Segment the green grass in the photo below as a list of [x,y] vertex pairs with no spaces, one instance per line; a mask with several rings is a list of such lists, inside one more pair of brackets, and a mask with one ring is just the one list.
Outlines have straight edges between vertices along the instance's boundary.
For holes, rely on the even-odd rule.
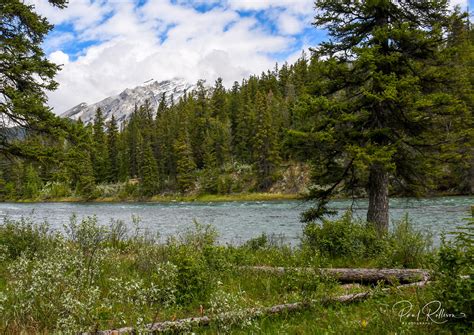
[[[418,334],[451,333],[445,326],[431,323],[425,324],[405,324],[404,318],[400,319],[396,311],[391,310],[391,306],[402,300],[411,300],[417,308],[422,307],[424,302],[434,299],[428,290],[403,290],[386,294],[381,294],[362,302],[347,304],[314,305],[306,310],[274,316],[268,316],[250,321],[243,326],[237,324],[232,326],[228,331],[233,334],[363,334]],[[214,334],[222,330],[218,325],[214,325],[201,333],[208,334]]]
[[[374,297],[364,302],[347,305],[333,304],[316,304],[309,309],[294,313],[252,319],[240,312],[247,308],[266,307],[278,304],[323,299],[349,293],[375,289],[371,287],[344,288],[332,279],[290,269],[281,275],[242,269],[241,265],[271,265],[288,267],[361,266],[385,264],[388,260],[395,264],[403,264],[404,257],[400,258],[419,237],[411,232],[409,225],[393,232],[400,244],[384,243],[379,251],[386,255],[369,258],[362,252],[356,253],[357,257],[343,255],[333,258],[321,254],[316,246],[303,243],[303,247],[289,247],[273,236],[262,235],[240,246],[223,246],[216,243],[217,234],[211,226],[198,225],[162,243],[150,232],[140,229],[138,221],[133,222],[134,229],[126,229],[124,222],[112,221],[109,227],[99,226],[95,217],[81,219],[72,217],[63,234],[52,231],[45,224],[37,224],[25,218],[19,221],[6,220],[0,227],[0,333],[69,333],[110,329],[126,326],[142,327],[147,323],[199,316],[201,312],[212,317],[225,313],[235,313],[235,317],[225,321],[217,319],[208,328],[194,329],[198,333],[238,333],[286,334],[417,333],[450,332],[453,328],[449,325],[405,325],[390,311],[380,312],[400,300],[411,300],[416,307],[435,297],[438,291],[430,288],[385,292],[376,289]],[[324,230],[317,235],[327,243],[334,241],[350,241],[350,237],[338,240],[336,236],[326,236]],[[426,251],[415,249],[420,262],[427,257]],[[407,265],[415,267],[425,263],[411,263],[411,256]],[[364,231],[350,230],[356,231],[359,238]],[[333,223],[337,228],[342,223],[337,221]],[[466,303],[458,308],[464,310]]]

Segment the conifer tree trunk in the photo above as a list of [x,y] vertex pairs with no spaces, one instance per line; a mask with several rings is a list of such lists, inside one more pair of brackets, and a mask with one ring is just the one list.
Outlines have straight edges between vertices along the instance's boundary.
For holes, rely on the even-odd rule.
[[377,231],[380,236],[384,234],[388,231],[389,213],[389,207],[388,188],[389,182],[388,173],[384,167],[380,164],[375,164],[370,167],[369,176],[369,180],[367,189],[369,197],[369,203],[367,217],[367,221],[375,226]]

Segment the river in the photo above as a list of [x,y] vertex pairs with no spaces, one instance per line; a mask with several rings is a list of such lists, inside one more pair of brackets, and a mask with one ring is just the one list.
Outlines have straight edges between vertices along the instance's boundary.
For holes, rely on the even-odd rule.
[[[132,216],[140,217],[140,227],[159,233],[162,239],[191,227],[194,219],[203,224],[212,224],[219,231],[219,242],[239,244],[262,233],[275,234],[283,237],[284,241],[296,245],[301,237],[303,224],[299,220],[301,212],[311,204],[301,201],[262,201],[260,202],[224,202],[210,203],[188,202],[152,203],[0,203],[0,222],[6,217],[16,219],[22,217],[30,217],[37,221],[47,221],[54,229],[62,229],[63,225],[68,222],[72,214],[76,214],[79,218],[87,216],[96,215],[100,224],[108,224],[111,219],[122,220],[132,226]],[[418,199],[404,198],[390,200],[390,216],[391,222],[398,220],[407,213],[417,229],[433,235],[435,245],[439,244],[441,232],[453,231],[457,225],[463,224],[465,218],[470,217],[470,206],[474,204],[474,197],[439,197]],[[364,219],[367,209],[367,201],[334,200],[329,205],[338,210],[339,215],[352,204],[355,215]]]

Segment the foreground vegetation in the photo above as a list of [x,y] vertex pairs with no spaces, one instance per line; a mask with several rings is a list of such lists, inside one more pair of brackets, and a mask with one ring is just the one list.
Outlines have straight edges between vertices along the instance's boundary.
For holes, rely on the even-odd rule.
[[[0,331],[7,333],[65,332],[92,331],[132,326],[139,330],[149,323],[195,316],[207,315],[214,318],[209,327],[197,332],[222,333],[356,333],[362,330],[375,334],[391,332],[428,333],[440,331],[454,332],[469,328],[473,313],[472,273],[473,247],[472,223],[451,243],[444,243],[439,250],[431,250],[428,238],[412,229],[408,219],[399,222],[385,238],[378,239],[372,227],[352,219],[349,212],[340,220],[326,221],[321,225],[307,226],[301,245],[297,247],[286,246],[280,237],[263,235],[238,246],[216,244],[217,234],[213,228],[196,223],[194,227],[164,241],[156,234],[142,229],[136,217],[128,230],[123,222],[112,220],[108,226],[100,226],[94,217],[79,219],[73,216],[61,233],[51,230],[46,223],[38,224],[26,219],[15,221],[8,219],[0,226]],[[380,289],[383,283],[371,288],[341,286],[332,278],[291,269],[297,267],[399,267],[428,268],[435,272],[436,283],[424,288],[394,289],[387,292]],[[327,298],[368,289],[376,292],[366,301],[349,305],[335,304],[317,304],[295,313],[253,318],[242,312],[244,308],[276,305],[284,303]],[[446,312],[466,316],[458,319],[450,318],[444,324],[406,322],[390,306],[401,300],[410,300],[417,309],[432,300],[440,300]],[[252,271],[244,265],[284,266],[290,269],[280,275]],[[233,317],[220,321],[219,314],[232,312]],[[460,274],[471,275],[462,280]]]

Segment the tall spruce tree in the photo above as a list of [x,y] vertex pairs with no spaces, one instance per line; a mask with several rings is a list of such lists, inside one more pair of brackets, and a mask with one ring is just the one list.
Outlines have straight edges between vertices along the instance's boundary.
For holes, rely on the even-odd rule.
[[145,142],[143,150],[142,155],[140,170],[140,193],[145,196],[151,196],[157,193],[159,189],[159,183],[158,166],[153,154],[153,151],[150,142]]
[[98,183],[107,181],[109,168],[108,167],[108,157],[107,140],[107,136],[105,132],[105,119],[102,112],[100,106],[96,111],[93,126],[93,149],[91,154],[94,171],[95,179]]
[[107,142],[108,156],[107,154],[108,162],[108,170],[107,177],[108,181],[113,183],[119,180],[120,163],[119,158],[119,136],[117,123],[113,114],[111,118],[107,125]]
[[[46,104],[45,90],[54,90],[58,84],[52,79],[60,67],[48,60],[40,47],[46,35],[52,28],[46,19],[34,12],[34,6],[26,4],[22,1],[16,0],[3,0],[0,4],[0,137],[0,153],[18,155],[34,156],[30,146],[25,153],[20,142],[11,143],[18,129],[32,129],[52,133],[63,128],[63,124],[60,119],[52,114]],[[67,2],[66,0],[48,0],[51,5],[60,8],[64,8]]]
[[176,154],[176,169],[177,177],[176,175],[178,189],[183,193],[190,190],[192,188],[194,179],[194,174],[196,167],[193,157],[192,149],[190,145],[189,136],[185,127],[180,132],[174,143],[174,150]]
[[319,117],[319,122],[307,137],[311,138],[319,149],[315,158],[315,181],[320,187],[314,187],[310,196],[319,200],[317,207],[305,213],[304,218],[308,222],[321,217],[326,211],[326,201],[333,191],[339,188],[354,190],[358,187],[365,187],[369,200],[367,219],[382,235],[388,230],[389,188],[391,183],[396,182],[409,190],[417,190],[434,167],[429,158],[431,153],[439,155],[444,150],[452,150],[454,142],[458,139],[455,133],[443,133],[439,126],[447,116],[452,120],[473,117],[462,100],[446,88],[457,79],[449,75],[441,51],[448,47],[446,41],[449,12],[449,1],[393,1],[389,0],[353,1],[319,0],[314,3],[317,9],[314,25],[327,29],[331,39],[312,51],[323,65],[323,74],[326,79],[319,92],[323,97],[315,98]]
[[254,159],[257,169],[258,180],[260,189],[265,190],[273,183],[273,175],[276,169],[279,159],[277,148],[276,137],[277,132],[273,125],[270,105],[272,104],[273,94],[270,92],[267,97],[261,92],[258,92],[256,99],[256,132],[254,140]]
[[68,146],[66,156],[67,173],[68,173],[67,179],[70,183],[72,188],[75,189],[76,194],[88,199],[94,198],[96,189],[95,184],[94,172],[91,155],[92,147],[92,130],[90,125],[85,128],[81,121],[73,126],[73,142]]

